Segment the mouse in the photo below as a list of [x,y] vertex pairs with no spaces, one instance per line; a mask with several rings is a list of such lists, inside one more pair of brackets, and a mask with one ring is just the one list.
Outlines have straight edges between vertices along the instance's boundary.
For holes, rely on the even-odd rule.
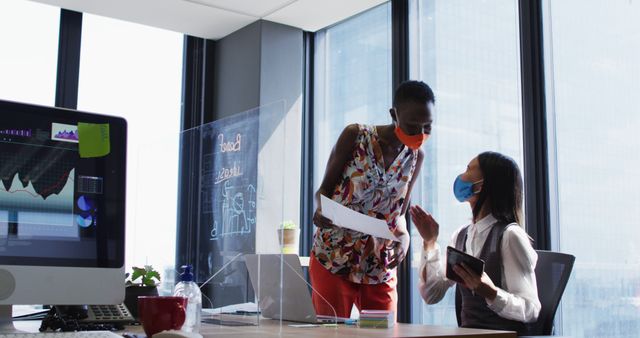
[[166,330],[168,331],[163,331],[155,334],[151,337],[154,338],[204,338],[201,334],[193,332],[188,332],[177,330]]

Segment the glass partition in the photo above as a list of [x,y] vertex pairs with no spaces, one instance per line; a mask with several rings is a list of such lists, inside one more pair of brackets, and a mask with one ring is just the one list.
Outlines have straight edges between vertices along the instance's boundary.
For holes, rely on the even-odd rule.
[[198,192],[187,195],[197,201],[188,205],[190,223],[183,226],[196,234],[196,240],[186,246],[192,257],[184,257],[194,268],[196,279],[203,293],[203,322],[242,331],[258,325],[282,325],[282,319],[313,323],[316,319],[311,300],[310,288],[305,279],[297,252],[300,230],[292,220],[297,218],[292,211],[286,187],[286,179],[295,176],[300,167],[289,162],[297,158],[292,150],[299,137],[299,130],[288,120],[284,101],[278,101],[200,126],[182,133],[181,153],[189,155],[188,177]]

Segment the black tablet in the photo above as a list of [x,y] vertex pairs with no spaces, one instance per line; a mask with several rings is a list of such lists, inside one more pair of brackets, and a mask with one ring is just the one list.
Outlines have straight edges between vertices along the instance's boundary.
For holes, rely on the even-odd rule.
[[453,269],[453,266],[457,264],[464,263],[471,269],[479,275],[483,274],[485,262],[482,260],[450,246],[447,246],[447,253],[446,276],[449,279],[457,282],[464,283],[464,281],[457,275]]

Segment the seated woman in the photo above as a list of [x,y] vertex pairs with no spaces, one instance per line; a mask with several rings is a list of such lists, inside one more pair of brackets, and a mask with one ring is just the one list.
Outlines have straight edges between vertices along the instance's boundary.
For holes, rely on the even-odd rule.
[[[460,326],[465,327],[516,331],[521,335],[529,333],[526,323],[536,322],[541,306],[538,296],[534,269],[537,261],[537,255],[532,247],[530,238],[522,227],[522,211],[523,189],[522,177],[517,165],[511,158],[495,152],[486,152],[479,155],[470,162],[465,172],[457,177],[454,183],[454,193],[459,202],[469,202],[473,216],[472,223],[457,230],[452,236],[450,245],[485,261],[485,272],[480,276],[464,265],[454,265],[454,270],[465,282],[456,284],[456,313]],[[456,283],[446,278],[438,243],[439,225],[431,216],[418,206],[413,206],[410,211],[413,221],[423,240],[423,253],[419,276],[419,292],[427,304],[435,304],[443,298],[447,290]]]

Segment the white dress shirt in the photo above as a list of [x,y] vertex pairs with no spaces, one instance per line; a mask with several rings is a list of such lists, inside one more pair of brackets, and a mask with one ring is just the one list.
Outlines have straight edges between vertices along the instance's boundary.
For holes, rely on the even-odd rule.
[[[537,320],[541,307],[538,297],[536,281],[534,269],[537,261],[537,254],[531,245],[529,237],[523,228],[514,223],[516,225],[508,227],[504,233],[501,245],[501,249],[503,264],[502,288],[497,284],[498,292],[494,301],[487,300],[488,307],[501,317],[526,323],[533,322]],[[443,298],[447,290],[456,283],[445,277],[445,270],[444,259],[441,259],[439,247],[436,243],[436,249],[429,251],[423,251],[419,272],[419,292],[427,304],[435,304]],[[478,257],[492,226],[497,220],[490,214],[476,223],[469,226],[466,243],[466,252],[474,256]],[[461,227],[453,234],[450,245],[454,247],[459,233],[465,227]],[[422,278],[426,268],[426,280]]]

